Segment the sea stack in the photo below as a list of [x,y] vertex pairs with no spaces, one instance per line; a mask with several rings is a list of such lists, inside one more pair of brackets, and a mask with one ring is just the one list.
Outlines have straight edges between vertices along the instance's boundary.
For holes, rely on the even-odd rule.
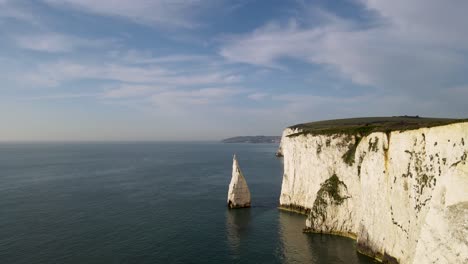
[[245,179],[241,171],[237,160],[234,154],[233,159],[232,176],[231,181],[229,187],[227,203],[229,208],[245,208],[251,206],[251,201],[250,192]]

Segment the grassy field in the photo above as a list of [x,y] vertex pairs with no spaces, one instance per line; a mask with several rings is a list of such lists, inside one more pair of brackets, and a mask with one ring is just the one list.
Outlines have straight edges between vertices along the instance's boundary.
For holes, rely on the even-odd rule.
[[294,125],[289,128],[298,128],[302,131],[288,136],[292,137],[304,134],[359,134],[363,136],[373,132],[380,132],[401,131],[421,128],[426,127],[431,127],[444,125],[461,122],[468,122],[468,119],[431,118],[425,118],[417,116],[396,116],[392,117],[367,117],[359,118],[341,119],[320,121]]

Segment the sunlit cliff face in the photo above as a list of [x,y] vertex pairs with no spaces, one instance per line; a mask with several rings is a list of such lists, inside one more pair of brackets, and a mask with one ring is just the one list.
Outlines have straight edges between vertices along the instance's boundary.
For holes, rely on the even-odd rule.
[[[284,156],[284,172],[280,203],[282,207],[290,208],[307,213],[306,230],[313,232],[322,232],[348,236],[357,238],[359,251],[377,258],[400,263],[422,263],[426,260],[438,259],[444,263],[464,263],[468,258],[465,241],[459,238],[466,230],[466,223],[460,220],[468,209],[468,175],[467,171],[468,137],[468,122],[399,132],[378,132],[365,135],[346,135],[340,134],[287,136],[299,132],[291,129],[284,130],[281,145],[281,152]],[[443,201],[443,197],[447,197],[447,193],[451,194],[450,202]],[[444,250],[433,250],[440,246]],[[452,228],[444,230],[444,225]]]

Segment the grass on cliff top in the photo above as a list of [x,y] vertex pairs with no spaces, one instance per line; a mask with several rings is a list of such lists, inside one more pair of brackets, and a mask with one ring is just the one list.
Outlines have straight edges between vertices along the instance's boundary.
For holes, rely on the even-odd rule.
[[300,129],[301,132],[289,135],[288,137],[292,137],[305,134],[359,134],[362,136],[367,135],[373,132],[379,132],[402,131],[428,127],[438,126],[462,122],[468,122],[468,119],[431,118],[425,118],[417,116],[394,116],[392,117],[369,117],[329,120],[306,123],[292,126],[289,128],[296,129]]

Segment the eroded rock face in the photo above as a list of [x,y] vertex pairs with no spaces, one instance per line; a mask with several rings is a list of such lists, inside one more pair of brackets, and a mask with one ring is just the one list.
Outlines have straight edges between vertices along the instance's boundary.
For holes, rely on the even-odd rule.
[[231,181],[229,186],[228,197],[227,201],[229,208],[241,208],[250,207],[251,203],[251,198],[249,189],[245,179],[241,171],[237,160],[234,154],[233,161],[232,176]]
[[[466,256],[458,252],[466,251],[467,240],[466,235],[460,240],[455,240],[467,231],[468,215],[466,207],[467,202],[468,172],[464,169],[468,153],[468,122],[443,126],[390,133],[377,132],[366,135],[346,135],[340,134],[287,136],[301,131],[290,129],[284,131],[281,144],[281,152],[284,156],[284,171],[280,203],[285,208],[298,208],[307,213],[306,230],[356,237],[359,251],[390,263],[436,263],[444,257],[448,262],[439,263],[463,263]],[[458,202],[444,205],[437,201],[442,186]],[[444,223],[452,228],[443,229],[438,223]],[[463,179],[454,186],[453,178]],[[438,250],[434,248],[446,248]]]
[[420,263],[436,263],[440,264],[459,263],[468,263],[468,162],[463,161],[453,166],[448,170],[435,189],[430,204],[430,208],[422,227],[419,240],[416,249],[415,259]]
[[342,230],[339,232],[352,233],[352,226],[346,226],[346,221],[339,222],[337,221],[328,221],[329,218],[342,213],[347,213],[347,199],[351,198],[347,190],[346,184],[338,178],[336,174],[333,175],[323,183],[322,183],[318,192],[312,208],[309,214],[306,225],[307,227],[305,231],[325,233],[333,233],[338,231],[336,230]]

